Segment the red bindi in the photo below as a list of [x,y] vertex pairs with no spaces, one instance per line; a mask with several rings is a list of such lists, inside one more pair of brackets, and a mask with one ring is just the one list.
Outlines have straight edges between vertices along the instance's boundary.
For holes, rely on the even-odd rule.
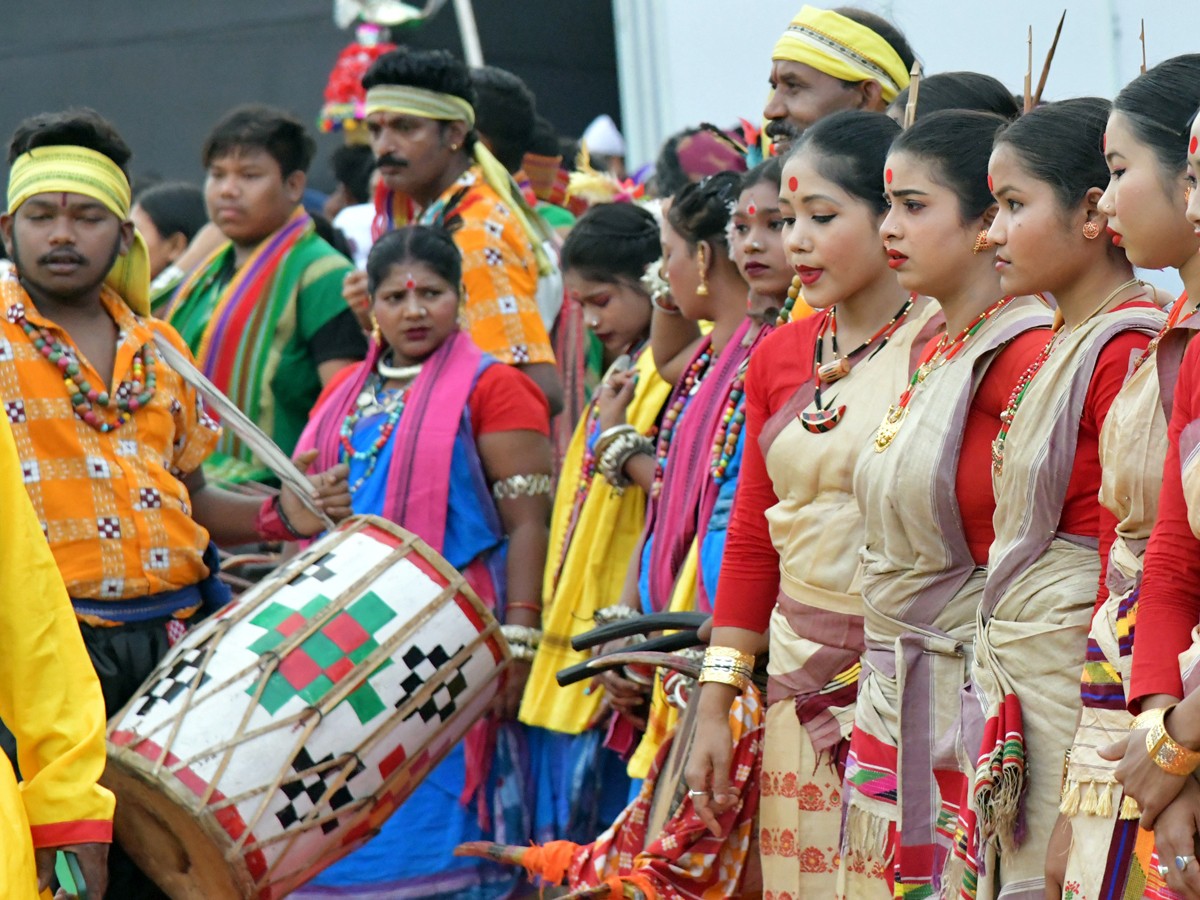
[[757,208],[753,202],[748,205],[747,211],[748,215],[752,216],[756,215]]
[[885,183],[891,184],[893,180],[893,171],[888,167],[885,171]]
[[416,287],[416,283],[412,275],[408,273],[406,283],[406,289],[410,291]]
[[1193,135],[1191,138],[1189,146],[1189,153],[1194,154],[1197,152],[1198,143],[1200,143],[1200,139]]
[[987,177],[987,183],[990,191],[994,191],[994,182],[992,176],[989,174]]
[[798,189],[798,180],[794,175],[788,179],[788,189],[794,192]]

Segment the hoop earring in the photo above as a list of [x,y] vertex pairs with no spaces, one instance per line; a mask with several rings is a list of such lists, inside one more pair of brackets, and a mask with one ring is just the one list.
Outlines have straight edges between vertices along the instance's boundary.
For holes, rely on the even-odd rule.
[[988,237],[988,229],[981,229],[978,233],[972,248],[973,254],[978,254],[990,248],[992,245]]
[[1084,237],[1089,240],[1093,240],[1097,238],[1101,231],[1100,225],[1093,221],[1088,221],[1083,224],[1082,231]]
[[705,244],[701,243],[697,249],[697,261],[700,283],[696,290],[696,295],[700,297],[705,297],[709,296],[709,289],[707,281],[707,249]]

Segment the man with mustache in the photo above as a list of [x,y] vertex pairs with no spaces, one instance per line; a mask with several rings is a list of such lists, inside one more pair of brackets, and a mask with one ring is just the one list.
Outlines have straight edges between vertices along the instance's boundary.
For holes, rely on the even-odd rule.
[[[324,384],[339,370],[366,355],[366,341],[355,316],[342,297],[341,282],[353,266],[316,233],[312,220],[300,204],[316,145],[301,123],[283,111],[263,106],[245,106],[232,110],[215,126],[203,145],[202,158],[207,171],[205,195],[210,217],[228,240],[180,284],[167,316],[195,354],[205,374],[288,453],[292,451]],[[270,480],[270,474],[236,435],[226,433],[205,468],[210,477],[233,482]]]
[[516,366],[535,381],[550,403],[552,415],[562,409],[563,391],[547,329],[538,308],[539,280],[561,304],[561,280],[555,281],[556,264],[537,219],[504,167],[479,139],[475,126],[476,92],[467,66],[445,51],[400,50],[379,57],[364,76],[366,122],[384,191],[377,195],[377,230],[387,231],[409,212],[407,203],[415,204],[420,223],[447,226],[462,255],[465,296],[461,322],[477,345],[503,362]]
[[771,94],[762,114],[769,121],[764,132],[773,140],[776,154],[785,154],[794,138],[815,121],[841,109],[861,109],[883,112],[898,93],[907,86],[915,55],[901,32],[886,19],[852,6],[827,11],[804,5],[774,47],[770,78]]
[[[109,123],[89,109],[36,116],[19,124],[10,144],[7,212],[0,216],[0,232],[16,269],[0,279],[0,400],[11,429],[38,542],[53,555],[84,639],[59,639],[42,597],[15,590],[4,601],[20,605],[32,634],[51,652],[77,660],[85,648],[109,715],[127,703],[170,647],[195,621],[229,601],[229,590],[218,580],[215,542],[232,545],[261,540],[289,540],[318,533],[324,526],[288,491],[268,502],[207,485],[200,466],[219,440],[220,426],[205,414],[195,391],[161,360],[156,341],[167,341],[186,356],[188,348],[173,328],[149,315],[149,263],[146,245],[130,220],[129,148]],[[33,784],[42,766],[38,744],[29,741],[38,711],[70,720],[75,701],[55,707],[49,688],[40,702],[9,707],[0,687],[0,748]],[[110,897],[162,897],[116,847],[111,861]],[[351,512],[344,465],[314,477],[324,510],[336,519]],[[111,837],[98,821],[91,827],[33,836],[39,845],[103,843]],[[0,680],[20,644],[11,644],[0,623]],[[59,739],[46,739],[67,768],[86,765],[85,757],[70,757]],[[7,522],[21,522],[22,511],[0,497]],[[22,674],[40,685],[56,675],[33,667]],[[104,859],[93,849],[80,855],[94,867]],[[88,873],[95,893],[103,890],[103,874]],[[78,681],[78,703],[88,703],[87,683]],[[27,559],[13,565],[41,566],[33,547]],[[62,794],[65,813],[75,810]]]

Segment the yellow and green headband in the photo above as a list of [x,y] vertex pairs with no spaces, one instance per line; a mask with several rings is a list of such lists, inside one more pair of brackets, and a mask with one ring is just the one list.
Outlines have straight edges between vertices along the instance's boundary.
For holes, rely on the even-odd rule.
[[909,83],[909,73],[896,50],[875,31],[833,11],[804,5],[775,46],[772,58],[806,64],[837,79],[850,82],[874,80],[880,84],[883,101],[890,103]]
[[[412,86],[390,85],[376,85],[366,91],[364,113],[367,117],[376,112],[407,115],[442,121],[465,121],[470,128],[475,125],[475,112],[471,104],[461,97]],[[474,142],[473,155],[486,183],[490,185],[514,213],[531,242],[541,275],[549,274],[553,266],[544,246],[547,237],[541,230],[539,218],[529,206],[513,179],[482,141]]]
[[[46,193],[76,193],[95,199],[122,221],[128,220],[131,207],[131,191],[128,179],[117,164],[103,154],[84,147],[68,145],[52,145],[33,148],[17,158],[10,169],[7,199],[10,215],[33,196]],[[134,244],[126,254],[118,257],[105,282],[119,294],[137,315],[150,316],[150,266],[148,249],[142,236],[135,231]]]

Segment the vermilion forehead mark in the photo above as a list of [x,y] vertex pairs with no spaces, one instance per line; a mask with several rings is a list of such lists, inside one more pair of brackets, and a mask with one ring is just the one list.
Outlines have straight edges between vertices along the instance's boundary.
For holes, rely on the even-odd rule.
[[411,291],[415,288],[416,284],[415,280],[412,274],[408,273],[406,277],[406,289]]
[[798,179],[794,176],[788,178],[788,186],[789,190],[795,192],[798,188]]
[[757,212],[757,208],[754,203],[750,203],[747,208],[747,211],[750,216],[754,216]]
[[1102,151],[1106,151],[1107,147],[1107,135],[1105,132],[1102,136]]
[[68,195],[65,191],[61,195],[60,204],[63,209],[67,208],[68,204]]
[[891,184],[893,180],[893,171],[888,167],[885,171],[885,183]]
[[987,177],[987,183],[990,191],[994,191],[994,182],[992,176],[989,174]]
[[1194,154],[1196,153],[1198,145],[1200,141],[1197,136],[1193,135],[1190,140],[1189,149],[1189,153]]

